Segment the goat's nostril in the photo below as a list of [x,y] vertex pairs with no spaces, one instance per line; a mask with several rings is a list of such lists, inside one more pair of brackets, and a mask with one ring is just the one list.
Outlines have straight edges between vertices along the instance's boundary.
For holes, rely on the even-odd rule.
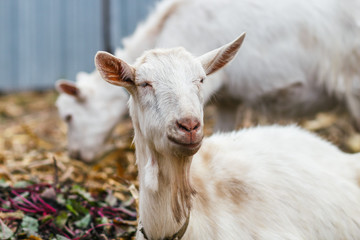
[[199,129],[200,125],[200,121],[196,118],[183,118],[179,120],[176,123],[177,126],[180,130],[188,132],[195,131],[197,131]]
[[184,131],[189,131],[188,128],[183,125],[177,121],[176,124],[178,128]]

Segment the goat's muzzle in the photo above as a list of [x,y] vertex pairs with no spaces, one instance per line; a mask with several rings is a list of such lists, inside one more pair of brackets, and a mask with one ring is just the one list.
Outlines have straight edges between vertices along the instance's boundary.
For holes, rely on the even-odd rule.
[[176,120],[172,128],[172,134],[168,134],[168,138],[176,147],[181,155],[190,156],[196,153],[199,149],[203,138],[203,134],[202,127],[200,122],[197,118],[191,117],[183,118]]

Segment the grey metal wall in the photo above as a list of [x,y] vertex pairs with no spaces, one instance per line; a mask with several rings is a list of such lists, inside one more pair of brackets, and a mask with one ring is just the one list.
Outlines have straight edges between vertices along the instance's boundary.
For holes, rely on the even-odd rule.
[[[64,78],[75,80],[76,73],[80,71],[92,72],[94,68],[93,58],[96,52],[104,49],[103,32],[102,0],[0,0],[0,91],[22,90],[51,88],[57,79]],[[110,37],[112,48],[120,45],[122,38],[132,32],[139,20],[144,19],[156,0],[110,0]]]

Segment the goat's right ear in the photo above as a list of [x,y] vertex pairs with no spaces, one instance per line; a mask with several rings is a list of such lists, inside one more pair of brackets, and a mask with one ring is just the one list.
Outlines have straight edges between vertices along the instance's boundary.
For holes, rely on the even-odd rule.
[[112,84],[124,87],[128,89],[128,90],[132,89],[135,85],[134,81],[135,79],[135,69],[129,65],[125,62],[106,52],[98,51],[95,57],[95,65],[103,79]]

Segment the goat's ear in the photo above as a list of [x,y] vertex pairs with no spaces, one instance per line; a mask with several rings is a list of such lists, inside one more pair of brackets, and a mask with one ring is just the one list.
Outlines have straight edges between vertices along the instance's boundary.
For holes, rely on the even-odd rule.
[[123,61],[110,54],[105,52],[99,51],[95,57],[95,65],[103,79],[112,84],[124,87],[128,89],[135,87],[134,79],[135,81],[135,69]]
[[80,97],[80,89],[76,87],[75,83],[71,82],[67,80],[59,79],[61,80],[57,80],[55,85],[56,89],[59,93],[64,93],[72,96],[77,98]]
[[219,48],[209,52],[199,57],[199,59],[205,71],[206,75],[209,75],[215,72],[223,67],[233,59],[236,55],[245,37],[245,33],[242,33],[237,39],[232,42],[225,45]]

